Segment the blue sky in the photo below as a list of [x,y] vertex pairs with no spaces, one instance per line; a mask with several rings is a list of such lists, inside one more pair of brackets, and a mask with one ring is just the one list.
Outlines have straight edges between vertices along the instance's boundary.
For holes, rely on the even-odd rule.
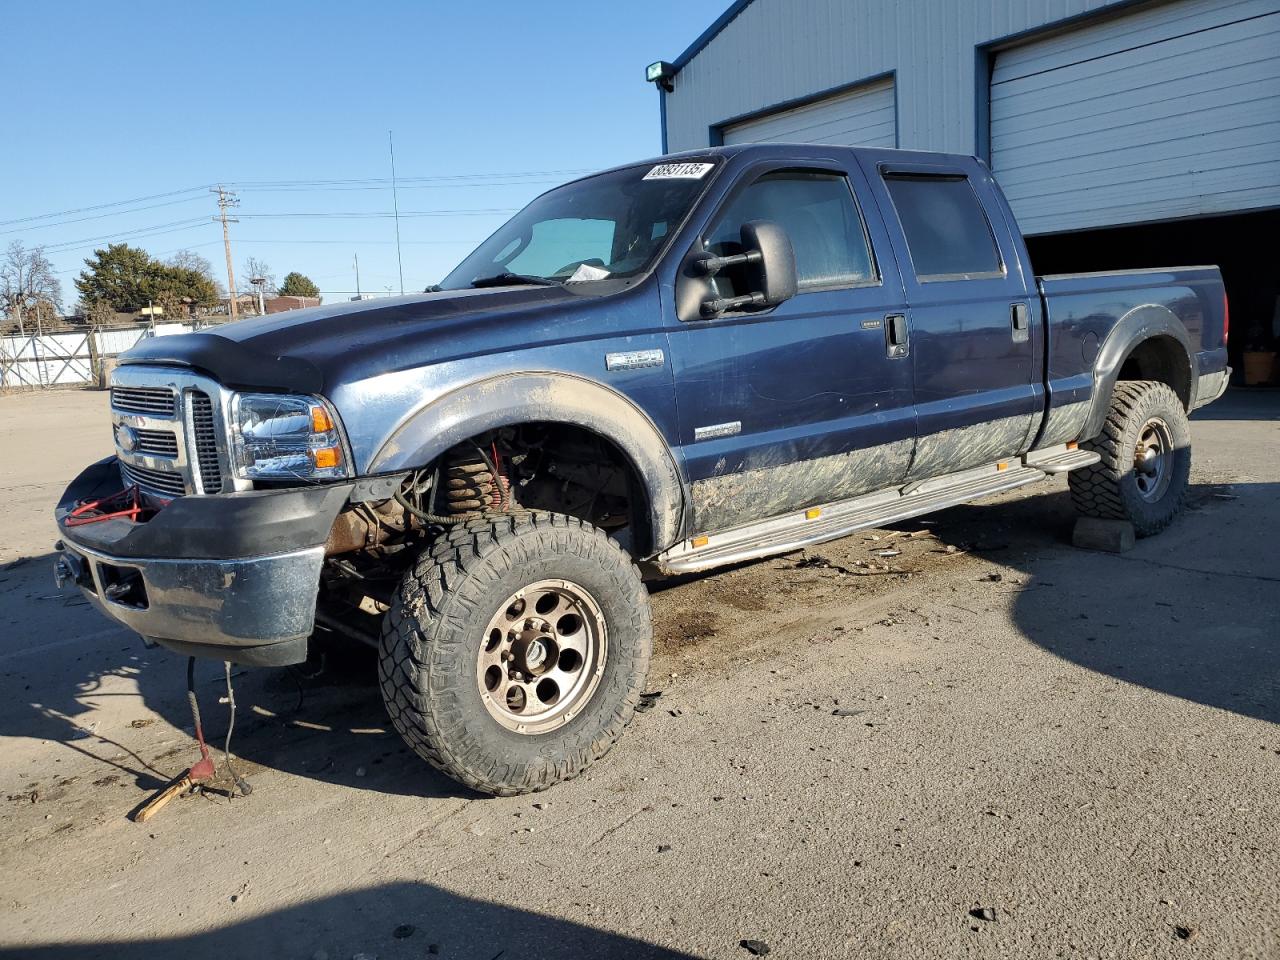
[[[236,270],[249,255],[267,261],[277,278],[294,269],[311,276],[332,301],[355,289],[352,256],[358,253],[365,292],[399,291],[392,219],[390,188],[375,181],[389,176],[387,131],[394,130],[406,290],[418,290],[439,279],[475,244],[538,192],[576,173],[660,153],[658,94],[642,79],[647,62],[678,56],[728,5],[728,0],[412,2],[184,2],[118,4],[75,2],[7,6],[0,83],[9,104],[0,153],[0,242],[48,245],[69,308],[75,301],[74,277],[93,248],[119,238],[164,258],[183,247],[207,257],[225,283],[224,257],[209,184],[224,182],[239,191],[241,222],[231,227]],[[76,208],[81,212],[25,222],[19,220]]]

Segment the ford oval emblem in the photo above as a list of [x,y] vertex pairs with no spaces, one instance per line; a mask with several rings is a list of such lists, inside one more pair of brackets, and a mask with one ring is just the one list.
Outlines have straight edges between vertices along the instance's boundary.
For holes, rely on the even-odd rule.
[[130,427],[124,424],[118,424],[115,429],[115,439],[118,447],[125,452],[132,452],[136,449],[138,440],[136,432]]

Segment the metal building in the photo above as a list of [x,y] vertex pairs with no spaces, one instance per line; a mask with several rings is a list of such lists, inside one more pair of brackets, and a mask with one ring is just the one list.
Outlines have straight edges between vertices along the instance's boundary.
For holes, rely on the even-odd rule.
[[757,140],[887,146],[978,154],[993,167],[1027,236],[1038,273],[1211,261],[1222,266],[1231,298],[1233,365],[1248,364],[1250,379],[1280,379],[1275,356],[1280,310],[1280,0],[753,0],[738,0],[682,54],[660,72],[663,145],[668,152]]

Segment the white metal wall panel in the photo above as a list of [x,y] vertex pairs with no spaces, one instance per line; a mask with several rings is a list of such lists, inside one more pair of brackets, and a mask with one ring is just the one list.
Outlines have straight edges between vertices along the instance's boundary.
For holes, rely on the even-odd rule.
[[678,72],[672,93],[665,95],[667,150],[678,151],[707,146],[711,129],[733,118],[764,111],[775,105],[895,71],[899,145],[904,148],[973,153],[979,118],[975,92],[987,87],[977,79],[975,48],[1071,18],[1102,11],[1123,0],[753,0]]
[[1183,0],[1063,33],[997,54],[993,68],[990,108],[992,165],[1025,232],[1031,234],[1234,211],[1280,205],[1280,3],[1275,0]]
[[725,127],[722,132],[723,144],[752,142],[795,142],[884,147],[895,148],[897,139],[895,93],[892,77],[816,101]]

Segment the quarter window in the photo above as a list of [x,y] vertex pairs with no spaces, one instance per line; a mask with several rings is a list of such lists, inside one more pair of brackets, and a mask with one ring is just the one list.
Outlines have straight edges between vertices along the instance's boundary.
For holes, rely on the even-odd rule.
[[[763,220],[775,222],[785,230],[795,252],[798,291],[845,286],[875,281],[877,277],[866,233],[845,176],[813,171],[779,171],[763,175],[735,197],[706,236],[705,249],[719,257],[741,253],[740,229],[748,221]],[[719,295],[728,297],[747,294],[743,274],[730,271],[713,279]]]
[[973,279],[1001,275],[1002,265],[987,218],[967,178],[960,176],[912,176],[892,175],[886,177],[886,184],[906,238],[915,275],[921,280],[942,279]]

